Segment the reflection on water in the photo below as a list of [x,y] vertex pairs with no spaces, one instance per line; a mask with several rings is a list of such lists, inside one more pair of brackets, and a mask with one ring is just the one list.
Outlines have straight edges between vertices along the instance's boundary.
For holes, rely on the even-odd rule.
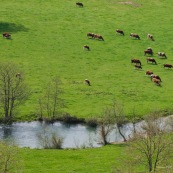
[[[58,122],[57,122],[53,124],[47,124],[36,121],[32,122],[13,123],[12,125],[0,125],[0,139],[8,141],[10,140],[16,144],[21,147],[40,148],[41,148],[41,146],[38,139],[38,134],[40,134],[46,131],[46,133],[50,134],[54,133],[59,135],[58,136],[63,138],[64,140],[62,148],[73,148],[82,147],[80,146],[84,145],[87,147],[98,147],[102,146],[98,144],[99,140],[99,137],[97,132],[98,130],[97,128],[93,128],[85,125],[80,124],[74,125],[65,124]],[[117,130],[115,124],[115,131],[114,129],[108,137],[108,138],[110,142],[119,142],[123,141],[123,139],[119,134]],[[127,124],[123,126],[122,130],[126,137],[128,138],[132,133],[132,124]]]
[[[43,134],[45,131],[49,136],[53,133],[57,134],[58,136],[63,138],[64,140],[62,148],[77,148],[82,146],[89,147],[98,147],[102,146],[98,144],[99,140],[98,132],[98,128],[93,128],[85,125],[79,124],[75,125],[65,124],[58,122],[51,124],[42,123],[37,121],[33,121],[35,122],[30,122],[14,123],[11,125],[0,125],[0,139],[3,140],[9,141],[14,143],[21,147],[40,148],[42,147],[39,140],[38,136],[39,134]],[[122,126],[121,130],[124,135],[127,139],[133,136],[134,127],[132,123],[130,123]],[[124,140],[123,139],[120,135],[117,129],[117,127],[115,124],[115,129],[112,131],[108,137],[108,141],[111,142],[121,142]],[[164,118],[160,118],[159,121],[162,126],[165,126],[165,123],[169,122],[169,127],[173,128],[173,116],[171,116]],[[144,123],[144,121],[140,122],[135,124],[135,130],[137,131],[141,131],[142,129],[141,127]]]

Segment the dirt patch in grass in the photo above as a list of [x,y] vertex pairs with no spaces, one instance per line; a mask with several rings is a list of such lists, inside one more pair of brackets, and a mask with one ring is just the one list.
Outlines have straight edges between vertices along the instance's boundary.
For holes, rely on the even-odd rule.
[[134,7],[140,7],[141,5],[142,4],[138,4],[131,1],[123,1],[118,3],[128,5],[130,5]]

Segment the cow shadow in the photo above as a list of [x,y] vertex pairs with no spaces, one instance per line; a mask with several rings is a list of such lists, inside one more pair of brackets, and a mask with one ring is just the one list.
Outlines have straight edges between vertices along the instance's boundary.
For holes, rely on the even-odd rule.
[[11,32],[16,33],[14,32],[19,32],[24,31],[22,32],[27,32],[30,30],[24,26],[25,25],[12,23],[6,22],[0,22],[0,32]]

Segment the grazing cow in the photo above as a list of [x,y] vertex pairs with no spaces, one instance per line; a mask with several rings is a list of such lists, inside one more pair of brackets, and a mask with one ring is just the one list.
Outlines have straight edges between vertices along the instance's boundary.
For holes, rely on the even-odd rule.
[[158,56],[161,57],[167,58],[166,54],[163,52],[158,52]]
[[18,73],[17,72],[16,77],[20,77],[19,78],[22,76],[20,75],[22,74]]
[[83,7],[83,3],[79,2],[76,2],[76,6]]
[[145,74],[150,76],[154,73],[152,71],[148,70],[147,70]]
[[90,38],[94,38],[95,33],[94,35],[94,33],[89,33],[91,32],[87,33],[87,37]]
[[155,66],[157,64],[155,59],[153,58],[149,58],[148,56],[147,60],[147,64],[148,62],[152,62],[152,65],[154,62]]
[[169,64],[164,64],[164,69],[165,67],[169,68],[173,68],[173,65]]
[[135,38],[140,40],[140,38],[138,34],[132,33],[131,32],[130,37]]
[[2,34],[4,38],[11,39],[11,34],[10,34],[6,32]]
[[124,35],[124,32],[122,30],[118,29],[117,28],[116,33],[119,34]]
[[138,59],[134,59],[136,58],[132,59],[131,58],[131,63],[135,63],[140,65],[141,67],[141,61]]
[[161,86],[160,81],[160,80],[156,78],[152,78],[152,80],[156,85]]
[[98,34],[94,34],[94,38],[100,40],[104,41],[103,37],[102,36]]
[[134,65],[135,69],[142,69],[142,66],[137,64]]
[[144,50],[144,55],[153,55],[153,53],[152,49],[146,49],[148,50]]
[[88,50],[89,52],[90,49],[88,45],[84,45],[83,48],[84,50]]
[[149,34],[147,36],[148,40],[149,39],[153,41],[154,41],[154,39],[153,35]]
[[161,79],[160,76],[153,74],[150,75],[152,81],[153,77],[154,78],[158,79],[161,83],[162,81]]
[[86,85],[91,86],[91,84],[89,80],[87,79],[85,79],[85,84],[88,84]]

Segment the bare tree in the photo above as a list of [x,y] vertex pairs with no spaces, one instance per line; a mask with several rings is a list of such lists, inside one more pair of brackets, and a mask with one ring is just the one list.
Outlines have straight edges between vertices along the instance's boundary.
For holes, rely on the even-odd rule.
[[157,117],[159,116],[155,114],[150,116],[145,119],[145,124],[143,125],[142,130],[140,133],[136,133],[130,145],[132,149],[131,154],[132,152],[139,156],[138,161],[142,164],[147,166],[149,172],[156,172],[158,165],[162,165],[163,166],[167,165],[167,164],[169,160],[172,156],[171,155],[173,152],[172,148],[173,146],[172,133],[168,134],[166,130],[166,126],[163,126],[162,120]]
[[0,66],[0,104],[2,108],[3,106],[3,112],[5,119],[6,122],[11,121],[14,115],[14,111],[19,105],[23,104],[26,99],[27,99],[29,94],[29,90],[25,82],[23,74],[19,73],[20,70],[19,69],[15,64],[11,63],[1,63]]
[[114,101],[112,107],[112,113],[115,118],[115,123],[116,121],[118,131],[122,138],[123,138],[124,142],[128,140],[126,138],[122,131],[122,128],[123,126],[126,122],[126,118],[124,114],[124,110],[123,105],[119,102]]
[[61,108],[65,107],[64,101],[62,100],[61,95],[63,92],[61,87],[61,81],[58,77],[54,77],[48,84],[45,90],[45,92],[42,97],[39,98],[39,108],[40,112],[39,114],[41,119],[43,116],[49,118],[47,119],[52,120],[61,112]]
[[99,120],[99,124],[98,133],[102,144],[105,145],[109,143],[107,137],[115,127],[114,123],[115,121],[114,117],[112,115],[111,109],[107,108],[103,110],[103,113]]
[[103,113],[99,120],[99,130],[98,128],[99,133],[99,137],[101,138],[103,146],[109,143],[107,140],[108,135],[112,132],[113,129],[115,129],[115,124],[117,124],[117,128],[119,133],[125,142],[126,141],[128,140],[126,138],[122,131],[123,125],[126,121],[126,117],[124,115],[123,108],[122,104],[119,103],[114,101],[112,106],[108,108],[104,109]]
[[5,143],[0,141],[0,172],[3,173],[8,173],[12,172],[21,173],[23,169],[22,166],[22,159],[21,159],[18,147],[17,147],[13,145],[9,145]]

